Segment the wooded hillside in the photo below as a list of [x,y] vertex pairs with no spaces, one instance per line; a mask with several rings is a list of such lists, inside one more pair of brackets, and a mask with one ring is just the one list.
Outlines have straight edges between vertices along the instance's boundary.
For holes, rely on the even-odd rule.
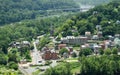
[[16,22],[26,19],[33,19],[38,16],[41,15],[45,15],[46,11],[47,12],[46,10],[61,9],[70,8],[74,8],[78,7],[76,3],[72,0],[0,0],[0,25],[9,23]]

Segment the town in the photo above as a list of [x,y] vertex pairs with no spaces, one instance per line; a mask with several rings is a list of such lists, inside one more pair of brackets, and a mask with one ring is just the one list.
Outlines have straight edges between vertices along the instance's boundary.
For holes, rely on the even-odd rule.
[[120,12],[120,0],[1,0],[0,3],[0,75],[120,75]]
[[[54,37],[53,35],[52,37],[53,31],[51,34],[48,38],[47,41],[49,41],[48,43],[44,43],[46,44],[41,48],[38,47],[42,44],[40,44],[42,38],[46,38],[45,35],[37,36],[35,40],[34,38],[33,41],[15,41],[9,44],[10,48],[10,49],[17,48],[18,50],[23,47],[27,47],[32,50],[30,50],[30,53],[31,61],[27,61],[27,59],[23,58],[19,63],[19,69],[26,75],[33,75],[31,74],[37,70],[35,69],[39,69],[43,72],[40,72],[41,74],[44,73],[45,70],[51,67],[53,67],[57,66],[58,63],[62,61],[71,62],[78,62],[78,59],[80,50],[89,48],[90,49],[94,52],[92,55],[99,55],[100,53],[99,49],[105,50],[109,48],[111,49],[115,47],[118,48],[120,48],[117,46],[120,46],[120,34],[116,34],[115,36],[110,35],[105,39],[103,39],[102,30],[102,29],[101,25],[97,25],[96,28],[97,34],[93,35],[88,31],[85,32],[85,35],[73,36],[71,36],[61,37],[59,40],[58,36]],[[31,47],[31,44],[32,46],[32,48],[30,48],[29,47]],[[34,66],[36,67],[33,67]]]

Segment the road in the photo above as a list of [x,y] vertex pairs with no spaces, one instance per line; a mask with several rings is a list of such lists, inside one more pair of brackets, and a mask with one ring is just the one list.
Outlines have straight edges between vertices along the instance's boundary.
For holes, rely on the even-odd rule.
[[35,40],[33,43],[34,47],[34,49],[32,53],[31,52],[32,60],[32,64],[37,65],[43,64],[39,62],[41,61],[45,61],[42,59],[42,56],[40,52],[41,51],[38,51]]
[[[44,62],[46,61],[42,59],[42,55],[41,55],[40,51],[38,51],[35,40],[34,39],[33,46],[34,44],[34,48],[32,52],[31,51],[32,62],[28,64],[20,64],[19,66],[19,70],[25,75],[32,75],[32,73],[36,71],[38,69],[42,69],[43,70],[44,69],[45,70],[51,67],[53,67],[57,66],[57,62],[56,61],[58,60],[50,60],[53,62],[49,65],[51,66],[40,66],[34,67],[30,67],[29,64],[38,65],[46,63]],[[40,72],[40,75],[45,72],[43,71],[44,72]],[[24,66],[27,66],[27,68],[24,68]],[[55,40],[54,41],[55,43]]]
[[31,75],[29,74],[25,71],[23,67],[19,67],[19,70],[25,75]]

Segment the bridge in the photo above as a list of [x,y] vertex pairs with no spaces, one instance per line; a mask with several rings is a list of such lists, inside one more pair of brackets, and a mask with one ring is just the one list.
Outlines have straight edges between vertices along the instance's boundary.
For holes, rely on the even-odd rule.
[[[83,12],[81,11],[87,11],[92,8],[94,7],[82,7],[80,8],[71,8],[59,9],[53,9],[45,10],[49,12],[54,11],[67,11],[65,12],[70,11],[74,11],[72,12],[77,11]],[[40,11],[42,11],[41,9]]]

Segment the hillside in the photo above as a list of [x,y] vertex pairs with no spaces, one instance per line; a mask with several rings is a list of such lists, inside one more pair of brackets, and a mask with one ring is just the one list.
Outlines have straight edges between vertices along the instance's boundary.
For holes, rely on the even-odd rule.
[[26,19],[33,19],[37,17],[38,16],[42,16],[47,15],[47,10],[61,9],[72,8],[78,8],[77,4],[72,0],[0,0],[0,25],[9,23],[16,22]]
[[[109,35],[113,35],[119,33],[120,33],[120,12],[119,14],[120,10],[120,2],[112,2],[110,3],[105,5],[101,5],[96,7],[92,9],[87,12],[78,14],[77,15],[72,17],[72,18],[67,20],[63,25],[56,29],[57,30],[56,35],[59,33],[63,34],[62,35],[62,36],[75,35],[80,35],[78,34],[84,35],[85,31],[89,31],[93,33],[91,34],[96,34],[96,25],[101,25],[102,27],[102,31],[104,36]],[[78,32],[73,32],[73,30],[75,30]]]

